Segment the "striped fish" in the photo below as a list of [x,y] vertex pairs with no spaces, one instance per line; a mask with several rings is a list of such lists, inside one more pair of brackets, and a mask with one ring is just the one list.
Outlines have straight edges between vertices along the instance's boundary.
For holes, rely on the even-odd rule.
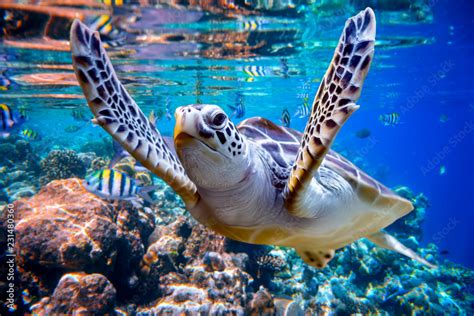
[[6,138],[10,136],[10,134],[11,130],[23,123],[25,121],[25,117],[20,114],[13,112],[11,108],[8,105],[4,104],[0,104],[0,138]]
[[99,2],[101,2],[107,6],[121,6],[125,3],[124,2],[123,0],[102,0]]
[[303,118],[308,117],[310,113],[310,109],[308,100],[308,96],[303,99],[303,102],[298,108],[295,114],[298,118]]
[[394,126],[399,124],[400,122],[399,114],[394,112],[392,113],[384,114],[379,116],[379,121],[385,126]]
[[152,186],[142,187],[138,186],[136,181],[130,177],[120,172],[110,169],[106,169],[102,170],[96,171],[85,178],[83,184],[86,190],[104,199],[111,200],[128,200],[132,201],[137,199],[138,196],[140,196],[150,203],[154,202],[148,193],[158,188],[158,186]]
[[241,28],[245,31],[253,31],[261,29],[264,23],[264,21],[260,20],[245,20],[247,21],[242,21]]
[[267,70],[264,66],[258,66],[254,65],[250,66],[246,65],[248,66],[244,66],[243,69],[242,69],[245,74],[251,77],[262,77],[267,75],[272,71]]
[[21,137],[27,140],[36,141],[41,139],[41,137],[39,133],[33,129],[25,128],[20,133],[20,137]]

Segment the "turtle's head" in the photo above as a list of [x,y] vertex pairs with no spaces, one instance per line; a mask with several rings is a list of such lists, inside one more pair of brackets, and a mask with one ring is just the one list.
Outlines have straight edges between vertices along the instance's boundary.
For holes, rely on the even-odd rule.
[[194,104],[177,108],[175,113],[176,123],[174,133],[174,140],[177,153],[188,175],[198,186],[208,189],[223,189],[231,187],[243,180],[247,174],[250,161],[247,144],[223,110],[215,105]]

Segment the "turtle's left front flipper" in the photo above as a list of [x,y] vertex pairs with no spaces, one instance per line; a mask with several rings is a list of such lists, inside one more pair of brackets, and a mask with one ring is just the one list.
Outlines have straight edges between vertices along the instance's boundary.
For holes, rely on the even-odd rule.
[[305,191],[329,150],[339,130],[345,122],[358,107],[355,103],[359,98],[364,80],[368,72],[373,57],[376,27],[375,15],[372,9],[368,8],[347,20],[330,65],[321,83],[313,103],[311,115],[307,124],[299,151],[285,189],[285,197],[287,209],[294,215],[309,218],[315,216],[304,205]]
[[193,206],[199,198],[195,185],[187,176],[181,164],[168,147],[157,129],[146,117],[119,81],[97,33],[93,32],[76,19],[72,26],[70,36],[71,49],[74,69],[78,80],[97,123],[101,126],[135,158],[151,171],[168,183],[183,199],[188,206]]

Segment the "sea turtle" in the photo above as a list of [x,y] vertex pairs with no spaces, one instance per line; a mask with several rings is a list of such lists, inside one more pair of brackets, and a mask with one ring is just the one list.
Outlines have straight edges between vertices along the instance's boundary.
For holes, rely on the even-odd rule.
[[358,107],[355,103],[358,99],[373,57],[376,26],[374,11],[368,8],[347,20],[332,60],[315,97],[310,117],[303,134],[259,117],[247,119],[236,127],[218,105],[196,104],[179,107],[175,112],[174,149],[160,134],[155,125],[148,120],[120,82],[102,45],[98,33],[93,32],[78,20],[73,23],[70,36],[74,70],[97,123],[101,126],[135,158],[147,168],[166,182],[182,197],[187,209],[199,222],[229,238],[249,243],[293,247],[307,264],[322,269],[334,256],[336,250],[364,237],[378,245],[398,252],[429,266],[433,266],[393,237],[381,230],[412,210],[412,204],[371,178],[346,159],[329,148],[341,126]]

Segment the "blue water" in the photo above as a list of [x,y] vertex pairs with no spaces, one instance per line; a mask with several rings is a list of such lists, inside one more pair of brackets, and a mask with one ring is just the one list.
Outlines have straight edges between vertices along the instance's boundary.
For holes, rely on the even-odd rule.
[[[356,163],[369,173],[390,187],[401,185],[409,187],[413,192],[426,194],[430,202],[425,218],[423,244],[436,243],[440,249],[449,252],[446,257],[455,262],[474,268],[474,249],[471,242],[472,234],[474,185],[471,158],[474,141],[474,87],[472,79],[474,44],[473,18],[474,6],[470,1],[432,1],[433,20],[418,23],[390,17],[376,10],[378,21],[375,59],[359,101],[361,107],[345,125],[335,143],[335,148],[359,158]],[[315,19],[310,12],[291,17],[274,15],[246,18],[263,22],[247,40],[246,45],[262,47],[251,50],[252,54],[242,56],[233,51],[222,53],[221,39],[212,39],[210,35],[233,36],[243,27],[240,21],[194,11],[183,11],[178,17],[176,12],[164,15],[171,22],[161,24],[146,7],[141,9],[143,19],[131,26],[124,42],[109,49],[119,76],[145,113],[164,107],[168,99],[171,114],[176,107],[197,102],[218,104],[230,112],[228,105],[234,105],[237,93],[243,95],[246,111],[245,118],[260,115],[279,123],[283,109],[288,109],[292,116],[291,127],[302,130],[306,121],[293,116],[302,101],[302,94],[308,93],[311,100],[330,60],[345,19],[357,11],[348,9],[332,16]],[[74,121],[71,115],[72,108],[88,110],[78,86],[45,82],[43,78],[27,83],[24,76],[41,73],[63,73],[72,76],[69,51],[40,50],[35,48],[21,48],[11,42],[29,42],[29,34],[7,37],[0,45],[0,72],[10,83],[5,90],[0,90],[0,101],[17,109],[22,106],[27,107],[28,117],[26,126],[42,134],[42,140],[32,143],[43,157],[52,148],[71,148],[79,151],[84,143],[108,137],[102,130],[88,123]],[[64,42],[67,38],[67,29],[43,30],[45,22],[41,22],[33,38],[43,33]],[[132,30],[155,35],[175,34],[162,44],[157,39],[154,44],[142,42]],[[383,126],[379,120],[380,114],[399,113],[400,123],[395,126]],[[174,122],[163,117],[158,125],[163,134],[171,136]],[[242,69],[257,65],[261,74],[251,77]],[[355,135],[362,128],[372,132],[369,138],[361,139]],[[79,132],[67,133],[63,130],[72,124],[80,127]],[[117,11],[117,15],[127,16],[131,13]]]

